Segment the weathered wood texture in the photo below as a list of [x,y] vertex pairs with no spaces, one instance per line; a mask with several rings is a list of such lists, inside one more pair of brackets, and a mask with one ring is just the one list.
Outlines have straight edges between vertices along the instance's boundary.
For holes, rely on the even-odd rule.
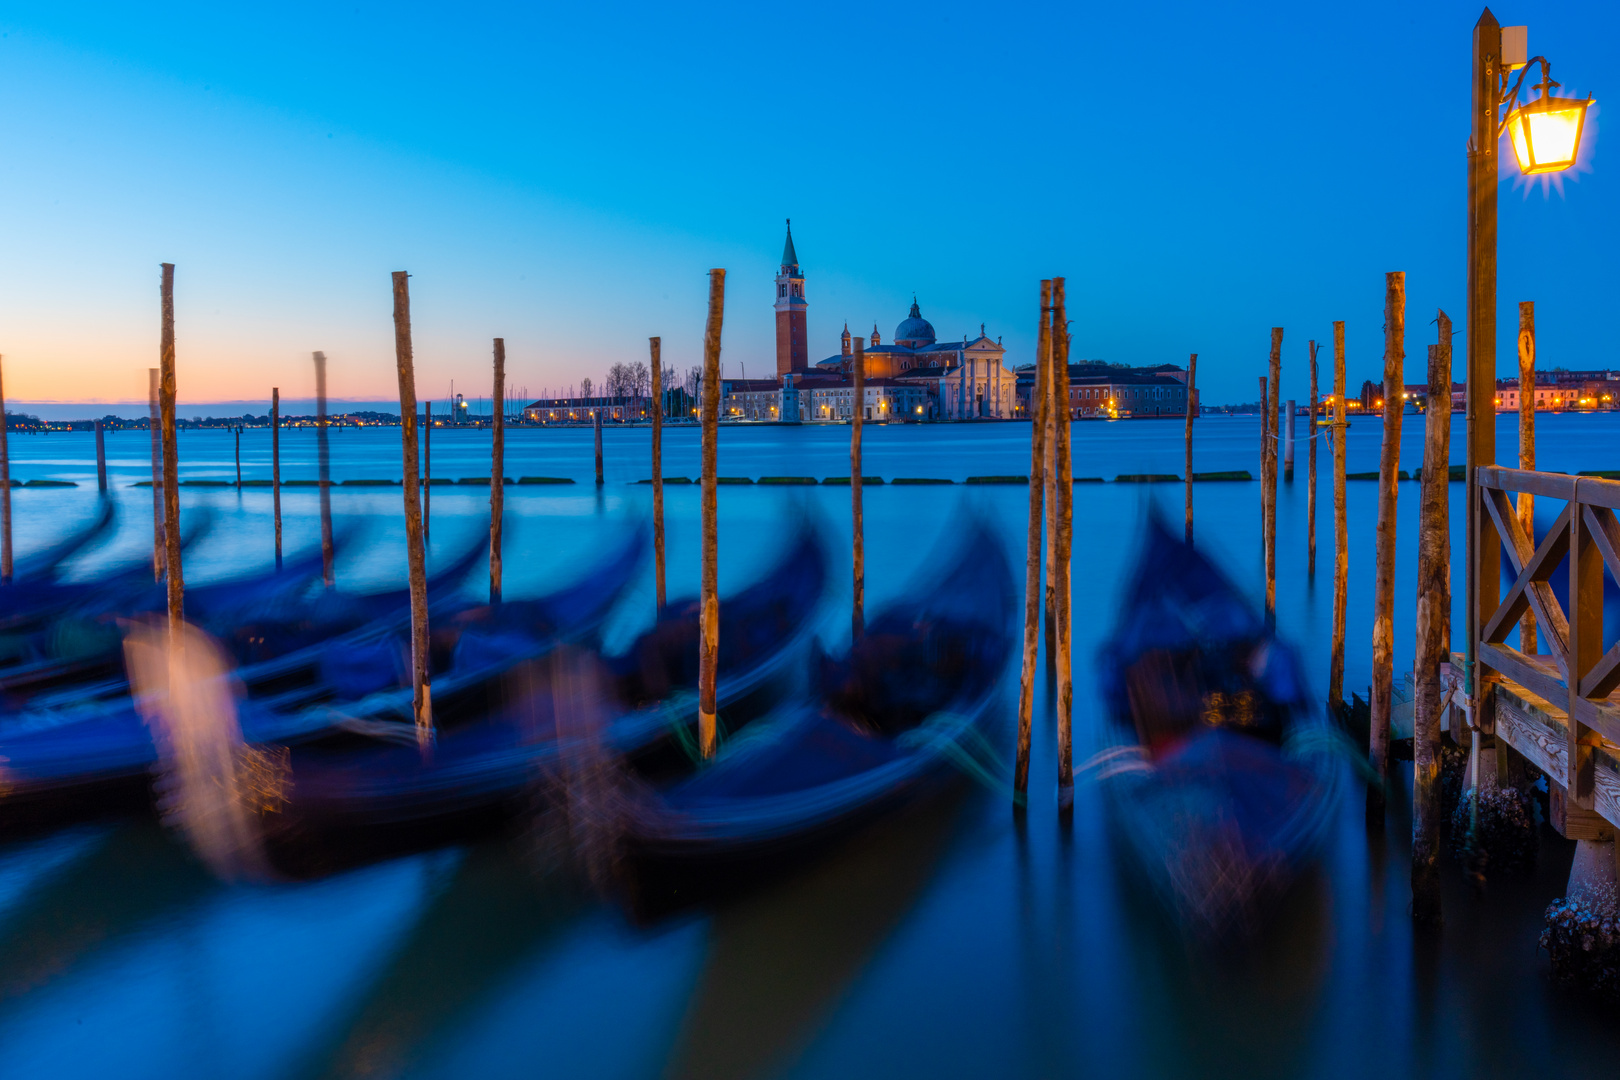
[[1393,600],[1395,568],[1397,491],[1402,415],[1405,297],[1404,271],[1386,273],[1384,385],[1383,424],[1375,548],[1374,615],[1372,639],[1371,720],[1369,735],[1369,758],[1375,782],[1368,786],[1367,815],[1369,825],[1380,828],[1384,824],[1388,765],[1390,714],[1393,702]]
[[1439,343],[1429,348],[1428,390],[1419,531],[1419,554],[1414,683],[1414,754],[1412,867],[1413,917],[1422,923],[1438,924],[1442,919],[1438,867],[1442,810],[1439,786],[1440,733],[1442,706],[1441,665],[1450,661],[1449,621],[1446,615],[1450,606],[1449,451],[1451,364],[1451,322],[1443,311],[1439,313]]
[[165,529],[165,546],[168,613],[170,633],[177,638],[183,627],[183,603],[184,585],[182,561],[177,466],[175,339],[174,332],[173,265],[164,263],[161,274],[160,392],[159,397],[162,434],[164,520],[172,526]]
[[[97,470],[98,490],[104,492],[108,490],[107,478],[104,421],[96,420],[94,424]],[[3,415],[0,416],[0,424],[3,424]],[[0,409],[1,415],[4,409]]]
[[1193,439],[1194,421],[1198,414],[1198,400],[1196,386],[1197,353],[1190,354],[1188,373],[1186,424],[1184,439],[1184,470],[1185,484],[1184,499],[1185,507],[1184,538],[1186,543],[1192,544],[1194,536],[1193,463]]
[[1308,344],[1310,369],[1308,452],[1307,530],[1308,538],[1308,576],[1314,578],[1316,555],[1316,511],[1318,474],[1317,469],[1317,448],[1321,429],[1318,423],[1319,411],[1318,380],[1318,342],[1310,340]]
[[283,563],[283,546],[280,487],[279,446],[279,388],[272,388],[272,401],[270,417],[272,452],[272,494],[274,525],[274,545],[276,570],[281,571]]
[[417,415],[408,275],[406,271],[395,271],[392,276],[396,363],[401,408],[402,434],[403,494],[406,530],[411,618],[411,645],[414,719],[419,749],[426,753],[433,739],[430,667],[430,648],[425,566],[425,544],[422,503],[419,491]]
[[149,368],[149,426],[152,472],[153,510],[153,562],[154,582],[161,581],[166,567],[166,552],[162,462],[161,417],[160,393],[161,377],[160,368]]
[[860,640],[864,632],[864,589],[865,579],[863,506],[862,499],[862,430],[865,398],[864,353],[864,339],[856,336],[853,340],[852,383],[854,406],[852,413],[850,441],[850,476],[852,519],[852,563],[853,567],[852,598],[852,641]]
[[492,463],[490,497],[490,547],[489,552],[490,574],[490,603],[500,603],[502,595],[502,569],[504,497],[504,429],[505,351],[503,338],[494,338],[493,343],[493,362],[494,374],[492,432]]
[[662,612],[666,604],[664,498],[662,474],[662,424],[664,407],[662,393],[661,337],[649,337],[650,357],[652,369],[651,468],[653,499],[653,536],[655,568],[655,611]]
[[1263,539],[1265,576],[1265,615],[1268,625],[1275,624],[1276,590],[1276,513],[1278,470],[1278,445],[1281,429],[1279,424],[1281,351],[1283,328],[1271,328],[1271,343],[1269,363],[1269,382],[1265,407],[1267,436],[1263,461],[1262,496],[1264,511]]
[[[1057,549],[1056,540],[1057,517],[1056,508],[1057,473],[1056,456],[1056,427],[1060,406],[1055,397],[1055,368],[1045,388],[1046,401],[1044,482],[1044,514],[1046,525],[1045,584],[1043,611],[1045,623],[1044,638],[1047,661],[1046,673],[1050,685],[1055,688],[1056,670],[1057,585],[1056,558]],[[1046,317],[1048,338],[1051,334],[1051,312],[1048,306]]]
[[[1518,468],[1525,470],[1535,470],[1535,375],[1536,353],[1534,301],[1519,303],[1520,320],[1518,340],[1519,382],[1520,387],[1518,419],[1519,449]],[[1533,656],[1537,651],[1536,625],[1534,613],[1527,611],[1519,625],[1521,651]],[[1529,535],[1535,535],[1533,520],[1534,494],[1527,492],[1518,493],[1516,507],[1521,524]]]
[[9,462],[9,434],[5,411],[3,380],[0,380],[0,584],[11,584],[14,572],[11,485]]
[[709,272],[709,301],[705,330],[702,392],[701,479],[702,562],[700,598],[699,733],[700,754],[706,759],[714,756],[718,744],[716,682],[719,635],[720,630],[717,573],[717,431],[720,402],[720,364],[726,270],[717,268]]
[[326,588],[331,589],[335,584],[334,558],[330,487],[330,456],[327,427],[326,360],[324,353],[316,350],[313,354],[316,382],[318,477],[323,581]]
[[1025,609],[1014,783],[1015,805],[1023,805],[1027,798],[1029,761],[1031,745],[1033,700],[1042,596],[1043,526],[1043,504],[1046,490],[1047,432],[1050,409],[1050,385],[1052,378],[1051,338],[1051,281],[1043,280],[1040,285],[1040,319],[1038,323],[1035,384],[1030,395],[1034,410],[1031,426],[1031,456],[1026,554]]
[[1072,813],[1073,799],[1072,722],[1073,691],[1071,645],[1072,629],[1071,597],[1073,487],[1071,454],[1068,367],[1069,343],[1064,279],[1056,276],[1052,281],[1052,328],[1051,332],[1053,401],[1055,408],[1056,515],[1057,621],[1056,646],[1057,669],[1058,805],[1061,814]]
[[1348,575],[1348,541],[1346,495],[1346,383],[1344,323],[1336,320],[1333,324],[1334,373],[1333,458],[1334,537],[1335,545],[1333,612],[1328,694],[1329,710],[1336,710],[1344,705],[1343,689]]
[[1519,683],[1505,678],[1495,681],[1491,689],[1497,739],[1504,741],[1548,777],[1550,794],[1556,795],[1558,806],[1550,807],[1549,822],[1569,839],[1605,839],[1620,822],[1620,746],[1606,739],[1593,742],[1588,756],[1591,775],[1592,805],[1588,809],[1572,804],[1565,794],[1570,778],[1568,713],[1562,704],[1545,698]]

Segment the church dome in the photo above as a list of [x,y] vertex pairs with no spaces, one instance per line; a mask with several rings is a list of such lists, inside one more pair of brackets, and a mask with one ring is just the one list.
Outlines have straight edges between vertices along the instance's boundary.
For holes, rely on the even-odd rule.
[[914,298],[909,317],[899,324],[893,338],[896,344],[914,348],[923,345],[933,344],[936,340],[935,330],[927,320],[921,317],[919,307]]

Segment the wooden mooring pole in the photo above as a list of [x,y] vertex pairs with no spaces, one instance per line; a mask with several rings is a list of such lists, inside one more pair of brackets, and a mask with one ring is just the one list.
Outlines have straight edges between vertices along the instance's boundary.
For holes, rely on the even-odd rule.
[[662,468],[662,424],[664,407],[662,393],[661,337],[655,336],[649,338],[652,379],[651,455],[653,499],[653,537],[655,565],[655,598],[656,612],[662,613],[666,603],[665,544]]
[[316,379],[318,474],[323,581],[326,588],[333,588],[335,583],[332,521],[331,516],[330,475],[326,383],[326,359],[324,352],[316,351],[313,355]]
[[97,466],[98,491],[107,492],[107,478],[104,423],[98,419],[94,424],[95,442]]
[[161,279],[160,397],[163,462],[163,497],[165,528],[168,615],[171,638],[177,639],[183,624],[183,580],[177,466],[175,340],[174,335],[173,264],[163,263]]
[[1441,700],[1440,666],[1450,659],[1449,618],[1450,603],[1449,446],[1451,403],[1451,320],[1442,310],[1438,315],[1439,343],[1428,348],[1428,391],[1419,532],[1418,600],[1416,618],[1416,657],[1414,677],[1414,746],[1412,868],[1413,917],[1419,922],[1437,925],[1442,921],[1438,866],[1442,809],[1439,783]]
[[1319,406],[1318,385],[1318,366],[1317,362],[1318,344],[1314,339],[1308,342],[1310,368],[1310,379],[1308,457],[1307,527],[1308,535],[1308,578],[1314,578],[1316,555],[1316,511],[1318,474],[1317,469],[1317,446],[1321,429],[1318,423]]
[[1073,489],[1070,432],[1069,390],[1067,364],[1069,349],[1064,278],[1055,276],[1052,280],[1052,311],[1051,332],[1053,401],[1056,437],[1054,455],[1057,468],[1055,509],[1057,515],[1056,528],[1057,614],[1056,655],[1058,763],[1058,808],[1061,815],[1073,814],[1072,716],[1073,690],[1071,656],[1071,568]]
[[1187,397],[1184,470],[1185,476],[1185,543],[1193,544],[1194,530],[1193,474],[1193,425],[1198,412],[1196,381],[1197,353],[1192,353],[1190,358],[1186,393]]
[[494,387],[492,402],[492,469],[490,481],[490,603],[500,603],[502,591],[502,565],[504,493],[504,411],[505,359],[504,338],[494,338],[493,345]]
[[603,454],[602,409],[598,407],[593,409],[595,481],[597,487],[602,487],[604,482],[603,469]]
[[1282,426],[1285,434],[1283,450],[1284,458],[1284,481],[1291,483],[1293,479],[1295,454],[1295,430],[1297,415],[1297,405],[1295,399],[1288,399],[1284,406],[1284,422]]
[[[1519,379],[1519,469],[1535,470],[1535,419],[1536,351],[1534,301],[1526,301],[1519,304],[1520,321],[1518,339]],[[1527,608],[1519,623],[1520,651],[1529,656],[1537,653],[1537,627],[1533,610]],[[1534,521],[1534,495],[1528,492],[1522,492],[1517,495],[1516,511],[1521,525],[1533,544],[1537,543]]]
[[242,484],[240,446],[242,427],[238,424],[233,430],[234,439],[235,465],[236,478],[235,486],[240,494]]
[[417,412],[414,382],[414,365],[407,272],[397,271],[392,273],[396,361],[401,408],[402,434],[403,488],[411,611],[411,646],[413,689],[413,710],[418,746],[425,753],[433,738],[431,702],[429,634],[425,568],[425,546],[422,505],[418,488]]
[[421,434],[422,452],[422,485],[421,490],[423,539],[425,544],[430,541],[431,503],[432,476],[431,469],[431,435],[433,427],[430,399],[424,403],[423,426]]
[[1335,715],[1344,707],[1343,687],[1345,631],[1348,585],[1348,542],[1346,492],[1346,387],[1344,323],[1336,320],[1333,324],[1334,367],[1333,462],[1334,533],[1335,547],[1333,615],[1328,694],[1329,712]]
[[856,336],[853,340],[852,378],[855,407],[852,412],[850,452],[851,485],[853,589],[852,594],[852,642],[860,640],[864,631],[864,529],[862,495],[862,430],[865,395],[864,360],[864,339]]
[[[725,282],[725,269],[711,269],[708,309],[705,331],[702,392],[701,549],[699,704],[699,740],[701,757],[713,758],[718,744],[716,683],[719,631],[717,567],[717,427],[720,404],[720,362]],[[600,453],[598,449],[598,479],[600,484]],[[600,429],[598,425],[598,448],[600,444]]]
[[[1045,396],[1045,426],[1044,509],[1046,536],[1044,608],[1045,629],[1044,634],[1047,662],[1046,673],[1049,685],[1055,693],[1057,640],[1056,636],[1057,618],[1056,524],[1057,520],[1056,499],[1057,472],[1056,455],[1056,430],[1058,406],[1055,396],[1055,368],[1048,367],[1048,380],[1041,388]],[[1049,302],[1043,309],[1049,341],[1052,315]]]
[[1281,351],[1283,328],[1275,327],[1271,329],[1271,340],[1269,386],[1266,404],[1266,418],[1267,428],[1272,437],[1267,439],[1263,478],[1263,503],[1266,510],[1263,536],[1265,571],[1265,615],[1268,626],[1275,626],[1276,592],[1276,514],[1278,458],[1279,410]]
[[1050,418],[1050,384],[1052,377],[1051,337],[1051,281],[1043,279],[1040,284],[1040,320],[1038,325],[1035,384],[1032,390],[1031,461],[1029,484],[1029,512],[1026,552],[1025,611],[1014,785],[1014,805],[1020,808],[1027,804],[1028,773],[1032,734],[1033,696],[1042,601],[1043,503],[1049,486],[1046,475],[1047,451],[1047,429]]
[[1264,558],[1266,543],[1267,499],[1266,472],[1269,449],[1271,444],[1268,377],[1263,375],[1259,377],[1260,429],[1260,462],[1259,469],[1262,485],[1260,502],[1262,558]]
[[273,387],[270,419],[272,450],[272,477],[271,481],[273,506],[275,565],[278,572],[282,569],[283,559],[279,456],[279,387]]
[[1369,758],[1374,779],[1367,789],[1367,824],[1372,829],[1384,828],[1393,684],[1393,600],[1396,547],[1396,515],[1403,394],[1405,290],[1404,271],[1386,273],[1384,400],[1375,557],[1374,607]]
[[9,434],[2,380],[0,380],[0,584],[9,585],[12,581],[14,568],[13,551],[11,484],[9,464]]
[[162,428],[160,398],[160,368],[150,368],[149,373],[149,429],[151,446],[154,528],[153,535],[153,561],[154,581],[161,581],[166,567],[165,519],[162,488],[163,478]]

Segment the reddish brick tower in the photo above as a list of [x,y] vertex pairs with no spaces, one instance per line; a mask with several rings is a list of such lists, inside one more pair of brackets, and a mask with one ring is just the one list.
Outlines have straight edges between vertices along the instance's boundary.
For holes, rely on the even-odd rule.
[[780,274],[776,278],[777,294],[775,306],[776,316],[776,369],[779,380],[784,374],[804,372],[808,370],[808,353],[806,319],[807,306],[804,294],[804,281],[798,262],[791,234],[791,222],[789,218]]

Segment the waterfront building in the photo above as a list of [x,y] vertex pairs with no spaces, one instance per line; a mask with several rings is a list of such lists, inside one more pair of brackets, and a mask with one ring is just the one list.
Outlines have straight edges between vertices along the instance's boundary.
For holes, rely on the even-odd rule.
[[[1620,401],[1620,372],[1605,370],[1583,371],[1552,370],[1536,372],[1534,391],[1536,411],[1566,411],[1613,410]],[[1521,388],[1518,377],[1496,380],[1496,406],[1498,412],[1518,412]]]
[[[979,336],[939,343],[933,324],[923,317],[915,297],[908,316],[900,322],[890,344],[883,343],[879,329],[874,325],[869,346],[864,351],[868,385],[887,379],[924,388],[927,399],[909,408],[908,414],[925,419],[1010,418],[1017,414],[1017,376],[1004,365],[1005,348],[986,334],[982,323]],[[852,338],[846,323],[843,333],[841,353],[816,363],[819,372],[847,380],[853,357]],[[896,389],[896,407],[903,396]]]
[[[1071,419],[1164,417],[1185,416],[1187,407],[1186,370],[1170,363],[1141,368],[1095,361],[1082,361],[1068,366],[1069,382],[1069,410]],[[1019,415],[1028,416],[1029,398],[1034,386],[1034,366],[1019,368],[1018,397]]]

